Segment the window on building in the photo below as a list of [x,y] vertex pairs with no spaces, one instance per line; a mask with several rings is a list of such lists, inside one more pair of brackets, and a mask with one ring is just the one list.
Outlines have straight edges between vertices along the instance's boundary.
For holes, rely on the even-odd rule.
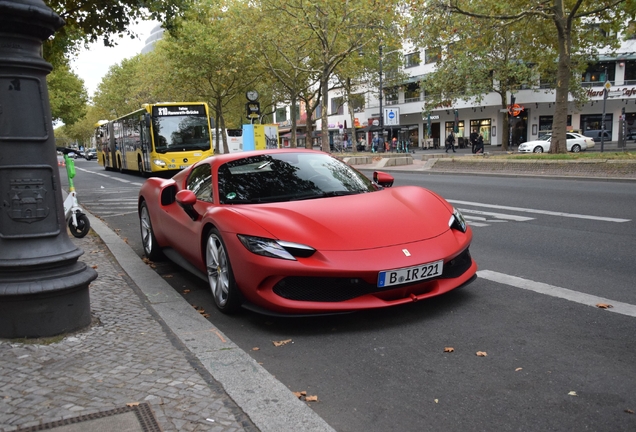
[[330,111],[329,115],[342,115],[344,112],[344,101],[343,97],[339,97],[335,98],[331,98],[331,104]]
[[636,61],[624,61],[625,66],[625,73],[624,77],[625,81],[624,84],[627,85],[632,85],[636,84]]
[[470,120],[470,133],[474,132],[483,136],[484,143],[489,144],[491,141],[491,119],[479,119],[475,120]]
[[405,57],[405,68],[415,67],[420,65],[420,52],[413,52],[415,53],[406,54]]
[[434,47],[436,48],[432,48],[426,49],[425,54],[425,64],[435,63],[440,60],[441,56],[441,49],[438,47]]
[[[552,131],[553,120],[553,116],[539,116],[539,124],[538,139],[541,140],[545,139]],[[567,128],[571,128],[572,124],[572,116],[568,114],[566,124]]]
[[398,104],[399,102],[399,91],[398,87],[393,87],[384,89],[385,103],[387,105]]
[[365,107],[365,99],[364,94],[353,94],[355,95],[351,95],[351,98],[350,103],[355,113],[364,111]]
[[588,66],[587,70],[582,74],[582,86],[603,86],[606,81],[614,82],[616,63],[614,62],[599,62]]
[[455,144],[458,145],[458,138],[463,137],[464,137],[465,128],[464,121],[462,120],[458,120],[458,131],[456,134],[454,131],[454,121],[446,122],[445,123],[445,137],[449,137],[448,136],[452,131],[454,135],[456,139],[456,140]]
[[283,122],[287,120],[287,112],[286,108],[278,108],[276,111],[275,115],[276,119],[276,122],[279,123]]
[[405,103],[412,102],[420,101],[420,94],[421,92],[419,82],[415,82],[417,83],[410,83],[405,86]]

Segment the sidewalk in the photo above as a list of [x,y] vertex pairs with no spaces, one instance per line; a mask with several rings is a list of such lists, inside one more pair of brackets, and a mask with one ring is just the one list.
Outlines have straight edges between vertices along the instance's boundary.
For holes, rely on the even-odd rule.
[[98,219],[89,214],[92,230],[84,239],[71,239],[85,252],[80,260],[95,268],[99,275],[90,287],[93,322],[90,327],[77,333],[41,341],[20,341],[0,340],[0,432],[50,430],[61,432],[213,431],[218,432],[251,431],[334,431],[317,414],[203,317],[138,257],[122,239]]
[[[520,153],[502,151],[500,147],[486,147],[484,155],[473,155],[470,148],[456,149],[456,153],[450,152],[446,153],[443,149],[417,149],[410,154],[394,153],[360,153],[356,154],[340,153],[334,155],[351,164],[358,170],[377,170],[436,174],[510,176],[578,179],[595,178],[595,180],[632,181],[636,180],[636,160],[604,160],[600,151],[600,146],[598,145],[586,153],[594,153],[599,159],[558,160],[516,159],[498,159],[493,156]],[[404,158],[413,157],[409,163],[390,166],[386,158]],[[609,153],[618,151],[616,142],[605,143],[605,152]],[[633,143],[628,143],[628,151],[634,151],[636,147]],[[359,162],[366,156],[367,162]]]

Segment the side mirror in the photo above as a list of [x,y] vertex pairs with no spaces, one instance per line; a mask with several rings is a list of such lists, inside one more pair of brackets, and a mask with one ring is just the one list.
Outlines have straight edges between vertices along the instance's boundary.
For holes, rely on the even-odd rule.
[[382,187],[390,187],[393,185],[394,181],[394,177],[387,173],[379,171],[375,171],[373,174],[373,182],[378,185]]
[[197,220],[199,216],[194,207],[197,200],[196,195],[190,190],[182,190],[177,193],[175,198],[177,203],[179,204],[193,221]]

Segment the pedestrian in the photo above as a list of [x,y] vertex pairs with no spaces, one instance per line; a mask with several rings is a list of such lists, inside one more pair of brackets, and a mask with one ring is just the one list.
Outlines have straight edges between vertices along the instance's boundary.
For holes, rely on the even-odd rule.
[[479,134],[478,138],[477,138],[475,154],[483,154],[484,149],[484,145],[483,134]]
[[477,132],[471,132],[469,139],[471,144],[471,152],[474,154],[476,152],[477,148],[477,143],[479,135]]
[[378,136],[376,135],[375,135],[372,140],[372,153],[376,153],[378,148],[379,140]]
[[453,152],[456,152],[454,147],[455,139],[452,131],[451,131],[448,136],[446,140],[445,153],[448,153],[448,149],[452,149]]
[[397,138],[395,137],[393,137],[391,143],[391,152],[393,152],[397,151]]

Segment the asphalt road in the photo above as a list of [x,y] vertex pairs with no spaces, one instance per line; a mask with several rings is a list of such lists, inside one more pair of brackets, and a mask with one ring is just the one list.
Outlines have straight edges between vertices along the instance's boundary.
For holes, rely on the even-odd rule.
[[[338,431],[524,431],[551,430],[636,431],[636,330],[636,222],[636,190],[631,183],[395,173],[396,185],[413,184],[425,186],[441,194],[464,212],[475,234],[471,250],[480,268],[480,278],[469,287],[435,299],[386,310],[327,317],[301,318],[273,318],[246,311],[229,317],[217,312],[205,283],[168,262],[156,263],[156,270],[192,304],[206,309],[212,322],[293,391],[306,391],[320,400],[310,406]],[[135,197],[143,177],[104,171],[95,161],[77,160],[76,187],[80,203],[119,233],[142,256]],[[392,221],[375,221],[372,215],[360,215],[360,223],[368,224],[370,235]],[[271,342],[292,339],[291,343],[276,348]],[[613,304],[612,309],[595,308],[595,304]]]

